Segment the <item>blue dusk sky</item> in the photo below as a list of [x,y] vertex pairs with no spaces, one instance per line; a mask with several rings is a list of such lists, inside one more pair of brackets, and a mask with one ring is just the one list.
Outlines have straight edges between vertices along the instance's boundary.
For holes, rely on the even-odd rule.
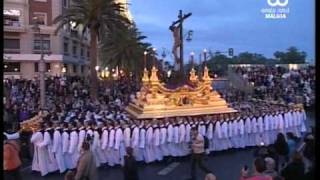
[[148,37],[146,41],[152,43],[157,49],[160,56],[164,47],[168,53],[165,59],[172,62],[172,55],[168,54],[171,52],[173,41],[172,33],[168,28],[177,18],[180,8],[185,13],[191,12],[192,16],[187,19],[184,24],[184,34],[189,30],[194,30],[192,42],[185,41],[184,53],[185,61],[186,62],[191,51],[195,52],[197,60],[200,52],[205,48],[214,51],[225,51],[230,47],[234,48],[235,55],[244,52],[260,53],[267,57],[273,57],[273,53],[278,50],[284,51],[290,46],[295,46],[300,50],[307,52],[307,60],[314,60],[315,52],[315,0],[289,0],[288,5],[284,8],[289,8],[289,12],[286,19],[266,19],[261,10],[267,8],[272,8],[268,5],[267,0],[129,0],[129,7],[134,20],[141,32]]

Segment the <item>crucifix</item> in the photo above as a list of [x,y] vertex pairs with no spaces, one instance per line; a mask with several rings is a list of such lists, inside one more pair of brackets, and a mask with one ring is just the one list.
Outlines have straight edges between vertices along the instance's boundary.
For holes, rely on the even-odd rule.
[[[173,54],[175,59],[175,64],[178,65],[180,77],[184,78],[183,58],[183,21],[192,15],[192,13],[184,14],[183,16],[182,11],[182,10],[179,11],[178,20],[174,22],[173,22],[171,26],[169,28],[173,33],[174,39],[174,43],[172,51]],[[180,52],[178,58],[178,54],[177,50],[179,47]]]

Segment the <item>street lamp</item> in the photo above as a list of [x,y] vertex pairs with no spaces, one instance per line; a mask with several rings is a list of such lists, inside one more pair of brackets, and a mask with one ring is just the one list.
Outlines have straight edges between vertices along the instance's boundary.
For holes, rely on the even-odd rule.
[[194,57],[195,53],[193,51],[190,53],[191,63],[192,69],[193,67],[194,61]]
[[204,56],[204,64],[206,67],[206,62],[207,58],[206,60],[207,56],[207,49],[205,49],[203,50]]
[[156,59],[155,61],[156,57],[156,50],[158,49],[154,48],[152,49],[154,53],[153,62],[153,66],[155,66],[155,63]]
[[45,109],[45,89],[45,77],[44,79],[45,73],[45,66],[44,55],[43,40],[43,36],[41,35],[40,28],[39,24],[38,17],[33,17],[33,25],[32,30],[33,28],[34,32],[39,34],[40,38],[40,42],[41,54],[39,63],[39,67],[40,83],[40,106],[41,110]]
[[146,68],[146,59],[147,51],[144,51],[144,68]]

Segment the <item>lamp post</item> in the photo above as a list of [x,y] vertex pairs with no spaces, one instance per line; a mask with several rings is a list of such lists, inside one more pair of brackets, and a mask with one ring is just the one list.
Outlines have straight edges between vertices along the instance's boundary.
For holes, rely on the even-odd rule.
[[207,49],[205,49],[203,50],[204,56],[204,66],[206,66],[206,62],[207,58],[206,60],[207,56]]
[[43,36],[41,35],[38,18],[36,17],[34,17],[33,20],[33,25],[32,30],[33,28],[34,32],[39,34],[40,40],[40,48],[41,52],[39,64],[39,68],[40,84],[40,106],[41,110],[44,110],[46,105],[45,99],[46,101],[45,94],[45,74],[45,66],[44,55],[43,40]]
[[190,54],[191,64],[191,68],[193,68],[194,64],[194,57],[195,53],[192,51]]
[[155,63],[156,59],[155,61],[156,57],[156,48],[153,48],[154,55],[153,58],[153,65],[155,68]]
[[144,66],[145,70],[147,65],[146,64],[146,57],[147,59],[146,55],[147,57],[147,51],[144,51]]

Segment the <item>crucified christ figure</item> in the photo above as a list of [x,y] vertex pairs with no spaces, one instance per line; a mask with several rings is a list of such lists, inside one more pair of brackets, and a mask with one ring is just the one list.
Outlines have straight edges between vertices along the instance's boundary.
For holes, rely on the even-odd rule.
[[180,32],[180,28],[178,25],[177,27],[172,25],[169,29],[173,32],[174,42],[173,49],[172,47],[172,52],[174,56],[175,60],[175,63],[178,64],[180,63],[180,57],[178,57],[178,53],[177,49],[180,48],[181,44]]

